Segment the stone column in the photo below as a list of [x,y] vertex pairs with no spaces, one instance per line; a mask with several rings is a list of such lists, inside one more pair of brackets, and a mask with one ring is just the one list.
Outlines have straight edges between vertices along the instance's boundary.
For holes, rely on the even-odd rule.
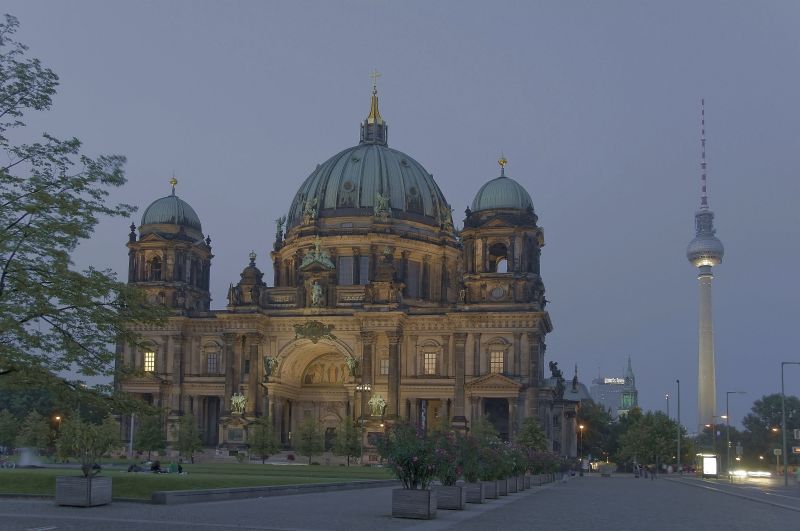
[[509,417],[508,432],[509,440],[513,441],[515,437],[517,429],[517,398],[508,398],[508,419]]
[[450,348],[450,335],[442,335],[442,367],[440,373],[440,375],[445,377],[450,376],[452,372],[450,368],[450,361],[451,357]]
[[527,366],[529,369],[529,380],[531,384],[538,384],[540,381],[540,369],[538,366],[538,351],[537,338],[536,334],[532,332],[527,332],[528,350],[528,361]]
[[473,365],[473,375],[477,377],[481,374],[481,333],[476,331],[473,335],[474,339],[474,343],[473,354],[474,358]]
[[362,383],[371,383],[373,380],[373,355],[375,340],[375,336],[374,332],[363,331],[365,332],[361,332],[362,352],[362,362],[361,379]]
[[515,332],[513,336],[513,372],[515,376],[521,376],[521,332]]
[[262,373],[259,353],[262,336],[258,333],[250,333],[247,337],[247,342],[249,350],[249,367],[250,371],[248,377],[248,391],[246,407],[245,413],[251,416],[261,414],[260,405],[262,394],[259,381],[259,377]]
[[225,393],[222,399],[223,403],[221,408],[224,414],[230,414],[230,398],[236,391],[238,383],[236,379],[235,362],[236,358],[235,351],[235,346],[236,334],[232,333],[225,333],[223,336],[224,345],[225,377]]
[[183,384],[185,369],[185,356],[187,339],[181,333],[173,338],[173,362],[172,371],[173,399],[173,410],[179,412],[184,411]]
[[386,336],[389,343],[389,364],[388,387],[388,406],[387,411],[388,415],[397,418],[400,413],[399,409],[400,371],[400,341],[402,337],[402,332],[398,330],[386,332]]
[[453,333],[454,349],[455,379],[454,388],[454,398],[452,424],[455,429],[464,430],[467,425],[467,420],[465,416],[465,366],[466,358],[465,349],[467,334],[462,332]]

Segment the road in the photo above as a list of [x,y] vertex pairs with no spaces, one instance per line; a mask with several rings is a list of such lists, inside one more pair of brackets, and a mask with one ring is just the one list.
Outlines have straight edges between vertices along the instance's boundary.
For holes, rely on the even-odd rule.
[[468,505],[466,511],[439,511],[436,520],[424,521],[393,519],[390,515],[391,488],[382,488],[174,506],[116,502],[108,506],[87,509],[55,506],[51,500],[1,498],[0,503],[0,530],[114,530],[182,531],[192,529],[220,531],[236,530],[289,531],[343,530],[352,531],[389,531],[405,529],[424,531],[447,529],[483,531],[497,529],[508,531],[524,530],[661,531],[675,530],[774,531],[800,528],[800,490],[779,491],[755,488],[751,485],[733,485],[687,478],[636,479],[621,474],[610,479],[595,476],[579,477],[512,495],[481,505]]

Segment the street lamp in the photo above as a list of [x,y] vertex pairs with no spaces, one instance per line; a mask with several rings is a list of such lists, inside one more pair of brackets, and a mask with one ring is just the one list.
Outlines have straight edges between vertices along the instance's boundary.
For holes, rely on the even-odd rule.
[[681,462],[681,431],[680,408],[680,380],[678,379],[676,380],[677,386],[677,466],[680,474],[682,473]]
[[59,415],[55,416],[55,418],[57,424],[57,431],[60,432],[60,429],[62,417]]
[[360,453],[359,462],[363,464],[363,448],[364,436],[365,414],[365,402],[364,398],[365,394],[371,392],[371,384],[367,383],[361,383],[356,385],[355,390],[361,394],[361,402],[360,409],[361,407],[360,424],[361,429],[360,438]]
[[665,396],[666,402],[666,413],[668,418],[670,418],[670,395],[668,392]]
[[583,459],[582,458],[582,434],[585,427],[582,423],[581,425],[577,426],[579,427],[579,458]]
[[729,408],[729,396],[732,394],[747,394],[743,391],[726,391],[726,457],[726,471],[730,476],[730,468],[731,464],[730,453],[730,426],[729,421],[730,417]]
[[785,395],[784,384],[784,365],[800,365],[800,362],[781,362],[781,395],[782,417],[782,423],[781,427],[782,431],[782,443],[783,467],[784,485],[788,487],[788,457],[787,452],[786,429]]

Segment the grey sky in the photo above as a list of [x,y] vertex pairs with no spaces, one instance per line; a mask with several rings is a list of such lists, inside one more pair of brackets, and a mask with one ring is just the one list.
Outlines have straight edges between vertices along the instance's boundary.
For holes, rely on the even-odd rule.
[[[715,269],[714,302],[719,412],[724,413],[726,390],[745,390],[747,397],[731,396],[731,415],[738,422],[755,398],[780,390],[780,360],[800,360],[794,331],[800,310],[797,275],[800,177],[800,2],[782,2],[495,2],[187,2],[46,2],[7,0],[2,9],[21,19],[19,39],[62,78],[54,110],[31,119],[29,129],[82,138],[89,153],[127,154],[129,183],[115,198],[144,207],[167,193],[173,170],[179,180],[178,194],[196,209],[213,244],[212,307],[223,308],[227,284],[237,280],[252,248],[271,283],[270,255],[275,219],[285,213],[297,188],[318,163],[358,141],[358,125],[368,111],[371,69],[379,68],[381,112],[390,125],[389,145],[413,156],[431,172],[454,208],[456,223],[482,183],[498,175],[497,157],[502,149],[509,161],[507,172],[529,190],[546,237],[541,266],[555,330],[548,338],[548,359],[556,359],[569,377],[577,361],[582,380],[621,374],[627,355],[631,356],[644,409],[665,409],[664,393],[675,394],[675,378],[682,379],[682,422],[692,428],[696,418],[697,282],[684,251],[693,234],[693,213],[699,202],[699,99],[706,98],[710,203],[726,253],[724,263]],[[125,275],[128,220],[106,220],[75,258],[79,265],[108,266]],[[787,392],[800,394],[800,368],[787,368]]]

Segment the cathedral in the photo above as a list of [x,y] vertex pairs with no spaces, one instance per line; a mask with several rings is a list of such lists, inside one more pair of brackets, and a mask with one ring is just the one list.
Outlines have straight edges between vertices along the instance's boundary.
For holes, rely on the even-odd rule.
[[539,267],[544,238],[529,192],[505,173],[506,159],[500,158],[499,176],[485,183],[477,192],[458,232],[454,227],[451,208],[430,172],[410,156],[388,146],[388,126],[379,112],[377,90],[373,84],[370,110],[360,127],[360,142],[322,162],[301,184],[286,215],[278,219],[271,257],[273,277],[268,284],[252,252],[239,280],[229,285],[226,309],[210,309],[211,238],[205,237],[196,211],[174,192],[153,202],[144,211],[139,227],[130,226],[128,283],[144,289],[150,300],[168,306],[173,312],[165,326],[135,326],[143,340],[139,346],[119,345],[118,360],[130,375],[116,382],[119,388],[165,410],[168,440],[175,440],[180,416],[194,415],[206,446],[233,449],[246,447],[248,425],[267,414],[286,448],[292,448],[292,434],[309,417],[319,424],[328,448],[342,422],[349,419],[360,427],[365,460],[377,460],[374,443],[388,423],[405,418],[428,430],[444,422],[464,432],[477,417],[486,415],[505,439],[513,439],[524,417],[538,417],[555,453],[576,455],[575,416],[577,403],[564,396],[565,380],[552,360],[545,376],[545,335],[552,330]]

